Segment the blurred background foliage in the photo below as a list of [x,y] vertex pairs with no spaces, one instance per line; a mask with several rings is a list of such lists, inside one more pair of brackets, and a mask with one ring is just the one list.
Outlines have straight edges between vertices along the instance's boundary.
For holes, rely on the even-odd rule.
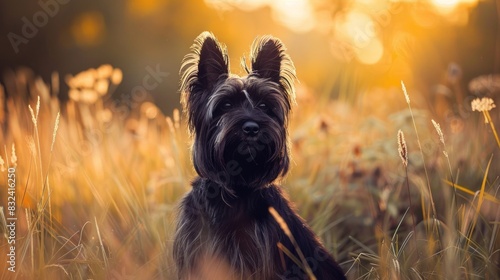
[[[458,85],[464,87],[473,77],[498,71],[500,59],[498,8],[495,1],[464,0],[384,1],[363,0],[353,1],[303,0],[204,0],[133,0],[119,1],[78,0],[4,1],[0,2],[0,70],[3,75],[2,82],[13,71],[25,66],[48,81],[52,72],[57,71],[62,77],[106,63],[123,70],[123,82],[114,93],[114,97],[129,93],[148,74],[146,67],[158,68],[169,76],[150,92],[151,97],[163,111],[168,112],[179,106],[178,71],[183,56],[188,52],[194,38],[202,31],[209,30],[228,46],[234,73],[242,73],[239,64],[240,57],[249,52],[249,45],[257,35],[273,34],[284,41],[297,68],[298,76],[303,86],[316,92],[353,101],[359,93],[368,89],[398,87],[401,79],[409,86],[416,88],[423,94],[430,95],[443,92],[443,86],[450,88],[459,80]],[[27,21],[34,25],[34,30],[28,39],[23,33]],[[55,4],[58,10],[43,17],[47,3]],[[67,91],[62,89],[60,98],[67,98]],[[25,39],[21,42],[13,39],[16,34]]]
[[[189,153],[189,137],[179,109],[178,70],[196,35],[208,29],[228,46],[233,73],[242,74],[239,61],[257,35],[272,34],[283,40],[298,70],[297,103],[290,127],[294,165],[284,184],[292,200],[352,279],[471,279],[496,278],[500,270],[500,231],[498,139],[491,134],[500,121],[499,108],[492,108],[488,125],[483,120],[490,112],[472,112],[471,101],[477,97],[487,97],[498,106],[500,99],[500,38],[498,1],[460,0],[391,1],[261,0],[170,0],[82,1],[72,0],[0,1],[0,146],[0,191],[6,179],[3,164],[18,164],[18,230],[19,274],[0,273],[1,279],[127,279],[130,274],[141,279],[174,279],[171,245],[178,200],[185,194],[194,175]],[[398,159],[396,135],[401,128],[408,142],[408,169]],[[441,123],[447,143],[441,142],[429,120]],[[409,111],[399,81],[404,80],[414,109]],[[6,242],[0,243],[0,262],[6,262]],[[457,195],[445,180],[462,186]],[[0,205],[5,205],[6,196],[0,196]],[[416,214],[416,224],[409,218]]]

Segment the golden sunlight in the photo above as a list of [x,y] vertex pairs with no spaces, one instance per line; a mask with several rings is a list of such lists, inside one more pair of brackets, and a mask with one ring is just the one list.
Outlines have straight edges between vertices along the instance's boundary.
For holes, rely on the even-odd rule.
[[382,43],[379,39],[374,39],[369,42],[368,45],[362,48],[356,50],[357,57],[360,62],[364,64],[374,64],[378,62],[379,62],[382,57],[384,50]]
[[382,58],[384,47],[378,35],[375,24],[369,16],[363,13],[354,11],[348,13],[345,17],[337,19],[338,21],[335,27],[336,36],[348,44],[360,62],[366,64],[375,64]]
[[129,13],[134,16],[140,17],[147,16],[153,13],[159,9],[163,3],[163,1],[161,0],[129,0],[127,3],[127,8]]
[[314,17],[314,13],[313,9],[309,0],[295,0],[291,1],[285,0],[278,0],[276,1],[269,1],[273,11],[273,15],[277,21],[281,23],[291,29],[297,32],[305,32],[309,31],[313,29],[315,25]]
[[[0,32],[8,42],[0,45],[0,237],[0,263],[4,263],[0,279],[18,279],[299,279],[500,279],[500,0],[216,0],[180,1],[170,0],[78,1],[62,0],[2,1]],[[289,202],[301,207],[288,209]]]
[[[478,0],[429,0],[422,2],[415,0],[385,0],[381,1],[363,0],[354,1],[349,5],[343,6],[340,12],[331,14],[325,1],[294,0],[204,0],[207,6],[220,11],[231,11],[237,9],[248,12],[260,10],[265,13],[269,12],[273,21],[296,33],[319,32],[328,36],[332,36],[332,40],[339,49],[340,58],[348,61],[354,57],[362,64],[376,64],[382,59],[387,43],[384,28],[392,22],[401,11],[402,5],[411,6],[415,5],[420,7],[416,12],[416,20],[418,24],[428,26],[434,24],[428,19],[436,16],[453,25],[466,25],[469,20],[469,10],[478,4]],[[424,13],[426,16],[421,16],[417,13]]]
[[455,13],[459,13],[464,10],[462,9],[464,8],[468,8],[472,7],[476,5],[478,1],[476,0],[431,0],[431,5],[435,8],[436,12],[442,15],[447,16],[454,15]]
[[475,5],[477,2],[477,0],[433,0],[431,1],[433,5],[439,8],[448,9],[453,8],[461,4],[464,4],[469,6],[471,5]]
[[298,32],[307,32],[312,30],[315,26],[315,17],[314,10],[309,0],[253,0],[205,0],[205,3],[209,6],[216,9],[224,11],[228,11],[236,8],[247,11],[251,11],[268,6],[271,10],[274,20],[282,24],[291,30]]

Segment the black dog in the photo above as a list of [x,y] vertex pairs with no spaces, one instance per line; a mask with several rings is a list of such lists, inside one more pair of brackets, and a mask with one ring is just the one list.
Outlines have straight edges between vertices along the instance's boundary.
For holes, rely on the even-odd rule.
[[[174,255],[180,279],[311,279],[313,274],[318,279],[345,279],[343,272],[305,222],[294,211],[280,188],[273,183],[285,175],[289,167],[289,146],[287,134],[287,119],[294,101],[295,69],[280,40],[267,36],[257,39],[251,47],[251,70],[242,62],[249,76],[239,77],[229,73],[229,63],[226,49],[211,33],[205,32],[197,37],[190,53],[184,58],[181,70],[181,81],[182,101],[194,139],[192,150],[194,166],[199,176],[192,184],[193,190],[182,200],[174,243]],[[295,246],[269,210],[271,206],[282,217],[296,242]]]

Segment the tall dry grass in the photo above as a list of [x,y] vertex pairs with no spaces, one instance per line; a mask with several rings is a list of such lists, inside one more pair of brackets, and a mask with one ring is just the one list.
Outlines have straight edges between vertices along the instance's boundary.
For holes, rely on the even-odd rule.
[[[484,126],[479,113],[462,120],[462,130],[450,132],[446,123],[431,125],[432,116],[426,109],[411,108],[409,90],[405,96],[397,89],[382,91],[383,95],[366,93],[357,103],[327,102],[300,86],[298,94],[298,105],[293,116],[290,134],[293,145],[293,167],[283,184],[301,214],[321,237],[326,247],[342,265],[350,279],[496,279],[499,274],[500,257],[498,180],[500,162],[493,132],[495,118],[490,116],[490,124]],[[122,78],[120,70],[106,65],[64,79],[70,87],[68,102],[59,100],[60,77],[56,74],[46,83],[25,68],[9,74],[0,90],[0,163],[4,168],[16,166],[17,189],[16,273],[2,270],[1,279],[175,279],[171,252],[176,206],[194,176],[189,153],[189,137],[178,110],[165,117],[154,103],[132,95],[123,103],[114,102],[111,95]],[[397,130],[406,138],[403,164],[398,157]],[[6,205],[6,170],[0,172],[1,205]],[[7,241],[0,241],[0,262],[6,263]],[[425,104],[421,95],[411,96],[411,104]],[[393,100],[389,107],[384,100]]]
[[[17,259],[16,274],[2,269],[2,279],[125,279],[129,276],[139,276],[144,279],[173,278],[170,256],[170,246],[176,200],[187,190],[192,173],[187,152],[189,148],[187,135],[182,127],[177,113],[175,119],[164,116],[155,105],[149,102],[121,104],[121,109],[104,100],[106,96],[91,88],[82,89],[66,103],[62,104],[57,95],[58,84],[46,84],[26,70],[20,70],[12,75],[2,92],[6,104],[0,139],[2,150],[0,154],[7,162],[11,158],[10,147],[14,146],[17,154],[16,174],[17,178],[17,214],[18,219],[16,241]],[[113,82],[111,77],[90,73],[86,86],[98,86],[99,80]],[[2,205],[5,205],[6,172],[1,172]],[[0,258],[3,264],[6,260],[7,243],[3,239]],[[85,72],[98,72],[99,68]],[[113,85],[109,83],[106,93]]]

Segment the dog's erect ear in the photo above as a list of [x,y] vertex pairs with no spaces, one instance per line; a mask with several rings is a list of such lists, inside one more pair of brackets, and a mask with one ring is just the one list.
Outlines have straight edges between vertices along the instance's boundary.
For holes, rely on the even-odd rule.
[[227,78],[229,72],[228,57],[226,48],[216,40],[212,33],[204,32],[196,39],[195,48],[200,47],[199,54],[198,71],[197,75],[200,83],[210,91],[220,78]]
[[218,80],[223,77],[227,77],[229,70],[229,64],[227,51],[225,46],[218,42],[214,35],[209,32],[203,32],[196,38],[194,43],[191,48],[192,52],[184,57],[181,68],[181,90],[193,90],[193,87],[201,87],[197,89],[211,90]]
[[203,104],[206,96],[221,79],[226,79],[229,74],[229,62],[226,48],[223,44],[219,43],[213,34],[209,32],[203,32],[196,38],[194,43],[191,47],[191,53],[185,56],[183,60],[180,72],[181,78],[181,82],[180,89],[182,94],[181,101],[185,111],[189,111],[190,123],[192,125],[194,120],[193,118],[194,110]]
[[293,100],[294,94],[294,82],[296,78],[294,65],[289,56],[285,52],[285,48],[282,42],[276,38],[268,35],[256,39],[253,43],[251,49],[251,62],[252,70],[251,74],[269,80],[278,84],[288,93],[290,98]]

